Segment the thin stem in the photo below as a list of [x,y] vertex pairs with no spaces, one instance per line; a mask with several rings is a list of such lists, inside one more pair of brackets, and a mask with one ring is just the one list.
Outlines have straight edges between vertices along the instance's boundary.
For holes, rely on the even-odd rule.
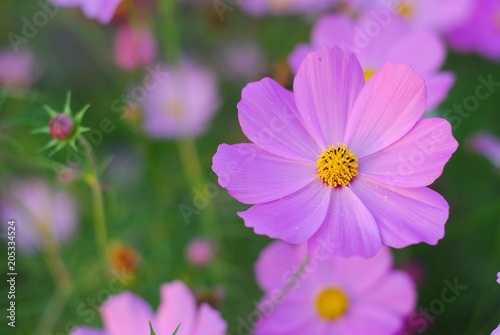
[[99,181],[98,174],[97,165],[96,165],[91,146],[83,136],[78,136],[78,138],[82,143],[87,153],[88,161],[88,166],[89,168],[86,174],[85,179],[90,188],[92,193],[94,217],[94,225],[97,245],[100,250],[103,265],[106,266],[108,262],[107,233],[105,212],[101,186]]
[[276,300],[276,304],[280,304],[282,300],[289,292],[298,281],[304,272],[305,268],[309,264],[310,260],[310,256],[308,255],[307,255],[297,270],[294,275],[290,280],[285,286],[278,296]]
[[73,288],[72,278],[61,257],[58,246],[48,231],[38,226],[37,228],[43,239],[44,243],[44,256],[58,289],[57,290],[53,299],[40,319],[37,329],[36,335],[41,335],[50,333],[58,320],[69,297]]
[[[198,155],[195,142],[192,138],[185,138],[178,141],[179,152],[184,172],[189,183],[193,190],[193,196],[196,195],[195,190],[204,194],[207,183],[203,176],[201,164]],[[219,224],[216,211],[212,201],[209,197],[209,193],[206,197],[207,203],[204,208],[199,208],[199,210],[206,211],[202,214],[200,214],[200,218],[203,230],[206,235],[212,237],[217,242],[221,242],[221,235],[219,229]]]
[[311,259],[309,255],[307,255],[300,265],[296,272],[295,272],[293,276],[285,285],[276,298],[273,298],[272,305],[273,303],[273,309],[282,302],[282,301],[286,296],[292,289],[300,279],[304,272],[306,267],[309,263]]
[[163,42],[164,54],[168,61],[172,64],[177,64],[180,58],[180,42],[179,31],[177,26],[175,10],[175,0],[159,0],[160,14],[160,31],[163,32]]
[[47,307],[44,312],[40,320],[36,329],[35,335],[43,335],[50,334],[62,313],[70,295],[71,291],[57,291]]

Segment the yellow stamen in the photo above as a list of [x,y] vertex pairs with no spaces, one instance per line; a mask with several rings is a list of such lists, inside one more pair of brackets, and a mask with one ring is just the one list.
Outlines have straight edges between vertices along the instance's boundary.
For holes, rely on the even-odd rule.
[[338,146],[331,146],[322,153],[319,157],[316,164],[318,169],[317,176],[324,184],[336,187],[342,185],[347,186],[352,179],[358,174],[358,160],[355,154],[344,145],[343,144]]
[[365,82],[369,82],[367,81],[375,74],[376,70],[374,69],[372,69],[368,68],[363,71],[364,75]]
[[348,298],[345,293],[341,290],[337,288],[327,288],[322,291],[317,295],[316,300],[316,310],[320,317],[328,321],[331,321],[337,319],[345,314],[348,308],[349,304]]
[[413,15],[414,11],[414,9],[412,5],[407,2],[403,2],[399,8],[399,14],[403,17],[407,18]]

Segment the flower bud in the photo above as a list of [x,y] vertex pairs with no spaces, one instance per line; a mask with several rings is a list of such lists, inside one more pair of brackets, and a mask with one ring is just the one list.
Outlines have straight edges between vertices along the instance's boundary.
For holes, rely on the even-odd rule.
[[186,258],[189,263],[197,267],[203,267],[207,265],[213,260],[214,256],[214,247],[211,241],[203,237],[197,237],[190,242],[186,248],[185,253]]
[[68,115],[60,113],[52,117],[49,123],[49,128],[50,134],[53,138],[61,140],[68,138],[72,134],[74,127],[73,119]]

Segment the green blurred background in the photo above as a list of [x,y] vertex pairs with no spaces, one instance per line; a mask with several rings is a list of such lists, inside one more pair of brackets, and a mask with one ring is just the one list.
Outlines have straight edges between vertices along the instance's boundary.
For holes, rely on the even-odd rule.
[[[100,120],[110,118],[116,128],[103,136],[102,143],[94,147],[99,164],[111,161],[100,178],[106,186],[105,197],[110,239],[127,243],[134,247],[142,259],[136,277],[123,288],[135,292],[157,308],[160,284],[180,278],[196,290],[207,292],[215,289],[224,292],[221,304],[222,313],[229,326],[229,334],[236,334],[240,318],[246,320],[262,295],[254,280],[253,265],[260,251],[271,239],[253,234],[234,213],[246,208],[219,188],[216,196],[210,199],[216,209],[217,233],[211,227],[208,234],[220,234],[217,258],[210,268],[197,269],[185,263],[184,248],[191,238],[207,231],[201,218],[211,210],[202,208],[187,225],[179,209],[181,203],[193,207],[193,196],[179,159],[179,145],[173,141],[152,141],[145,136],[136,122],[122,120],[109,107],[127,88],[141,82],[143,73],[130,74],[122,72],[112,63],[111,28],[83,18],[74,10],[62,10],[28,42],[43,68],[43,74],[28,94],[8,93],[0,111],[0,183],[28,176],[38,176],[58,184],[50,159],[64,164],[68,151],[64,149],[52,157],[36,150],[48,141],[48,136],[31,134],[31,129],[46,125],[48,118],[42,107],[45,103],[57,108],[62,107],[67,90],[73,93],[72,106],[75,111],[88,102],[91,106],[84,119],[85,126],[98,129]],[[451,210],[445,237],[437,246],[419,245],[394,251],[399,267],[409,260],[416,260],[423,267],[424,277],[419,287],[418,307],[428,308],[434,299],[439,299],[445,286],[444,280],[457,281],[468,288],[429,324],[424,334],[489,334],[500,321],[500,288],[495,280],[500,267],[500,175],[488,161],[467,149],[465,138],[474,131],[487,130],[500,135],[500,88],[465,119],[447,111],[475,92],[480,76],[500,81],[500,65],[474,55],[461,55],[450,52],[444,68],[456,73],[457,81],[448,98],[439,108],[438,114],[445,114],[454,124],[454,134],[461,145],[433,187],[448,200]],[[110,280],[99,271],[92,221],[92,205],[88,188],[80,181],[65,186],[77,199],[82,215],[77,238],[62,247],[62,255],[76,286],[57,316],[56,287],[42,254],[29,255],[17,254],[17,323],[13,334],[66,334],[71,326],[85,324],[88,316],[79,315],[78,308],[91,297],[102,301]],[[180,6],[177,13],[183,53],[211,68],[218,47],[229,41],[256,40],[268,60],[267,70],[255,74],[255,80],[268,75],[276,75],[276,70],[296,44],[308,40],[312,21],[297,17],[254,19],[237,9],[226,13],[221,22],[210,3],[207,7]],[[220,78],[219,85],[223,103],[208,132],[195,141],[206,182],[216,185],[216,176],[211,170],[211,159],[220,143],[237,143],[245,140],[238,123],[236,105],[246,81]],[[0,6],[0,47],[8,47],[7,33],[21,31],[23,17],[31,17],[39,8],[35,2],[4,0]],[[11,334],[13,329],[7,327],[4,315],[6,306],[6,246],[2,241],[0,300],[1,309],[0,334]],[[44,333],[40,327],[52,316],[56,325]],[[100,317],[96,317],[87,325],[100,327]],[[162,25],[153,27],[159,37],[163,34]]]

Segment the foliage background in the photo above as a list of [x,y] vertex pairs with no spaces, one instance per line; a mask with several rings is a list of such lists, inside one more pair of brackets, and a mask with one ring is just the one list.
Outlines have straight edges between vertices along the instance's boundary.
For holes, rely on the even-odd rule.
[[[149,140],[141,132],[138,122],[123,121],[110,107],[114,100],[121,97],[124,91],[142,80],[142,73],[130,75],[119,70],[111,61],[111,28],[80,17],[75,11],[62,10],[28,42],[43,67],[43,74],[31,91],[24,95],[3,91],[4,102],[0,110],[0,183],[35,175],[58,184],[46,153],[36,152],[49,138],[30,134],[31,129],[47,124],[47,116],[41,106],[46,103],[54,107],[62,107],[65,93],[72,90],[74,110],[90,102],[91,107],[84,119],[85,126],[97,129],[102,118],[110,118],[116,128],[111,133],[103,135],[102,143],[94,147],[99,162],[111,161],[101,178],[106,187],[105,191],[110,238],[131,244],[139,253],[142,261],[136,278],[125,287],[143,297],[156,308],[159,302],[159,285],[180,278],[197,290],[223,289],[222,312],[230,327],[229,334],[236,334],[240,319],[247,320],[261,294],[254,280],[253,265],[261,249],[270,242],[269,238],[254,235],[234,213],[247,208],[228,196],[226,191],[218,188],[218,194],[211,199],[217,211],[217,229],[221,237],[216,262],[208,269],[196,269],[187,264],[183,255],[186,242],[204,231],[200,218],[208,212],[204,209],[187,225],[179,210],[179,204],[193,205],[193,196],[179,160],[178,145],[174,142]],[[488,334],[500,321],[500,289],[495,282],[495,275],[500,269],[500,209],[499,174],[485,159],[467,150],[466,139],[471,132],[485,129],[500,135],[500,87],[490,97],[481,102],[478,109],[454,124],[454,134],[461,145],[434,186],[449,201],[451,209],[445,237],[437,246],[419,245],[394,252],[399,266],[409,259],[417,259],[424,268],[424,279],[419,288],[418,307],[427,308],[432,301],[440,298],[446,280],[456,279],[468,288],[436,318],[423,334]],[[237,8],[225,14],[221,22],[210,3],[206,8],[182,5],[176,13],[184,53],[207,66],[212,66],[222,46],[229,41],[256,40],[268,59],[268,69],[263,73],[255,73],[255,80],[272,74],[296,44],[308,40],[312,21],[299,17],[290,17],[257,19],[248,17]],[[62,248],[63,258],[77,284],[50,334],[66,334],[68,325],[85,324],[87,317],[78,312],[79,305],[96,296],[109,285],[108,279],[99,275],[93,232],[90,193],[83,183],[77,182],[65,187],[77,197],[82,216],[77,239]],[[54,307],[55,284],[41,254],[29,256],[17,253],[17,325],[14,334],[45,334],[39,327],[44,313]],[[238,124],[236,105],[246,81],[219,79],[223,104],[207,133],[196,140],[205,181],[216,185],[216,178],[211,169],[211,158],[220,143],[237,143],[245,140]],[[457,83],[437,113],[442,114],[474,93],[481,77],[500,81],[500,65],[475,55],[460,55],[450,51],[444,68],[457,74]],[[8,47],[8,32],[20,33],[24,17],[30,18],[40,8],[36,2],[3,0],[0,9],[0,27],[1,45]],[[4,317],[7,291],[6,280],[6,246],[2,241],[0,269],[1,277],[0,301],[1,309],[0,334],[11,334]],[[50,159],[63,163],[68,152],[64,150]],[[159,24],[153,28],[161,38],[164,28]],[[94,317],[89,326],[100,326],[100,317]],[[449,119],[459,114],[447,112]]]

